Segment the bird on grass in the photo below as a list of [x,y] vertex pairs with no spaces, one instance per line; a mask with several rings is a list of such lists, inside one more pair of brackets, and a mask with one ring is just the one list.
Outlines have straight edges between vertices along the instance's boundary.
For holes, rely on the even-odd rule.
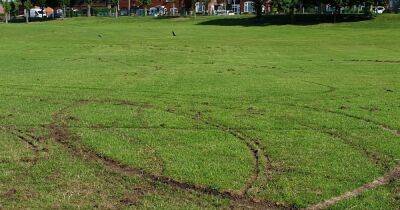
[[172,34],[175,38],[176,35],[174,31],[172,31]]

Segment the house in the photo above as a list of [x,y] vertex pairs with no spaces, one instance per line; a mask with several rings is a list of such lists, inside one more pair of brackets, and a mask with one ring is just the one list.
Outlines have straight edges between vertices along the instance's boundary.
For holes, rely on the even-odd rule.
[[[223,14],[234,13],[238,14],[247,13],[255,13],[254,2],[251,0],[200,0],[194,3],[192,8],[192,0],[152,0],[150,5],[147,8],[149,14],[178,14],[188,12],[193,8],[197,14]],[[137,0],[126,0],[120,0],[119,8],[122,13],[126,14],[128,10],[129,5],[129,1],[130,1],[131,11],[133,14],[135,11],[142,10],[143,12],[143,6],[140,5]],[[92,6],[94,8],[106,8],[111,6],[104,0],[95,0]],[[263,11],[266,12],[270,11],[271,5],[271,0],[267,0],[263,6]],[[82,10],[86,9],[86,4],[80,3],[72,7]]]
[[[197,13],[200,13],[207,8],[206,12],[209,14],[224,14],[231,13],[240,14],[244,13],[246,14],[253,13],[255,12],[254,3],[252,0],[225,0],[227,1],[210,0],[206,8],[203,2],[196,2],[195,9]],[[263,8],[263,12],[269,12],[271,9],[271,3],[273,3],[269,0],[264,3]]]
[[[152,0],[150,5],[147,8],[147,10],[154,10],[156,7],[159,11],[162,7],[162,14],[178,12],[179,9],[180,11],[183,4],[184,6],[184,0]],[[123,14],[127,14],[127,12],[130,4],[131,7],[131,13],[135,13],[136,10],[143,9],[143,7],[139,5],[138,1],[137,0],[120,0],[119,5],[119,9]],[[111,8],[111,4],[109,4],[109,1],[103,0],[94,0],[92,6],[92,8]],[[86,10],[88,6],[81,1],[79,1],[75,4],[71,6],[74,8],[80,10]]]
[[2,6],[0,4],[0,14],[4,14],[4,10]]

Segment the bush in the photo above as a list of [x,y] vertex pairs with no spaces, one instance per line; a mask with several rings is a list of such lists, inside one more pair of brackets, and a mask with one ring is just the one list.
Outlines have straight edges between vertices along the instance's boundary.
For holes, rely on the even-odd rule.
[[95,14],[97,16],[109,16],[109,8],[105,7],[101,8],[97,8],[93,9],[93,14]]

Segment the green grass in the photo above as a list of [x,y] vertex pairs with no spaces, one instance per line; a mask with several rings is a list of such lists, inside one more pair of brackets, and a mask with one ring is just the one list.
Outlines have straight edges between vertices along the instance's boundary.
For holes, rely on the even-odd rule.
[[[170,185],[152,181],[141,176],[124,173],[71,149],[89,151],[128,167],[141,170],[148,174],[165,177],[184,183],[237,193],[242,192],[254,172],[255,159],[251,147],[259,149],[259,173],[257,179],[247,191],[246,197],[298,207],[306,207],[352,190],[381,176],[395,167],[400,159],[400,137],[382,129],[381,124],[400,131],[400,15],[384,15],[372,20],[350,23],[303,25],[236,26],[208,25],[220,17],[208,17],[165,19],[143,18],[79,18],[28,24],[0,24],[0,208],[184,208],[228,208],[242,203],[218,196],[180,189]],[[336,209],[396,209],[400,205],[398,180],[366,192],[357,197],[342,201],[330,208]],[[68,128],[69,136],[61,141],[52,135],[52,125],[56,124]],[[61,143],[66,140],[72,149]],[[172,38],[172,29],[178,35]],[[17,136],[26,136],[25,141]]]

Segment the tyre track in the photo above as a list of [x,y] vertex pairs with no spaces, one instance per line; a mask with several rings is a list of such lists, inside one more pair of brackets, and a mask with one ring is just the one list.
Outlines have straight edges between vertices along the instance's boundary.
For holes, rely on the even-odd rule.
[[[295,207],[284,204],[252,198],[246,195],[247,191],[258,177],[259,171],[259,167],[256,167],[253,175],[246,184],[243,191],[237,193],[236,191],[228,190],[220,190],[207,186],[176,180],[168,176],[156,175],[148,172],[142,169],[126,165],[119,162],[104,155],[91,150],[79,144],[79,137],[71,133],[68,128],[66,118],[68,117],[65,112],[69,109],[76,106],[93,102],[103,103],[104,102],[120,102],[117,100],[95,100],[91,101],[87,100],[83,100],[75,102],[71,105],[61,109],[53,114],[53,122],[48,126],[52,137],[55,141],[61,144],[73,154],[82,157],[82,158],[100,163],[113,171],[129,175],[133,175],[141,177],[152,182],[165,184],[175,189],[194,191],[199,193],[216,196],[229,199],[233,202],[241,206],[260,208],[284,209],[292,209]],[[259,162],[259,149],[258,149],[242,135],[233,131],[228,128],[218,125],[218,128],[227,132],[242,140],[248,142],[246,143],[255,157],[255,164],[258,166]],[[129,102],[128,104],[122,103],[125,105],[131,105]],[[137,106],[136,102],[133,106]]]
[[[316,204],[307,207],[307,209],[317,210],[320,209],[325,209],[341,201],[346,200],[359,195],[363,193],[368,190],[374,189],[380,186],[386,185],[394,180],[400,179],[400,162],[394,168],[388,172],[383,176],[376,179],[369,183],[367,183],[360,187],[351,191],[348,191],[338,196],[328,199]],[[354,115],[348,113],[331,110],[318,108],[305,105],[298,105],[290,104],[278,103],[276,104],[287,106],[302,108],[312,110],[318,112],[322,112],[335,114],[346,117],[351,118],[368,123],[370,123],[378,127],[383,130],[392,134],[398,138],[400,135],[400,131],[389,126],[372,119],[370,119]],[[339,137],[341,136],[335,133],[327,132],[325,133],[335,137]],[[366,154],[376,161],[381,162],[377,159],[370,154]],[[385,164],[384,166],[386,170],[390,167]]]
[[322,112],[334,114],[346,117],[351,118],[358,120],[363,121],[367,123],[370,123],[380,128],[385,131],[388,131],[398,137],[400,136],[400,130],[393,128],[392,127],[385,124],[379,122],[375,120],[359,116],[343,112],[334,110],[324,109],[314,107],[306,105],[298,105],[286,103],[276,103],[274,104],[292,107],[302,108],[312,110],[318,112]]
[[328,88],[328,90],[321,92],[324,93],[331,93],[337,90],[337,88],[332,86],[320,83],[310,81],[304,80],[300,80],[306,83],[317,85],[319,86]]
[[367,183],[362,186],[351,191],[346,192],[340,195],[321,202],[310,206],[305,209],[310,210],[316,210],[325,209],[336,204],[341,201],[349,199],[357,196],[363,193],[368,190],[377,188],[377,187],[389,184],[391,182],[400,179],[400,165],[398,165],[392,170],[384,175],[385,176],[380,177],[369,183]]
[[[340,133],[332,130],[326,129],[319,129],[312,125],[306,124],[302,122],[297,121],[298,124],[303,126],[315,132],[324,134],[338,140],[343,143],[347,145],[361,154],[367,157],[370,162],[379,167],[386,170],[390,170],[390,160],[387,160],[387,158],[383,157],[377,152],[368,150],[368,149],[360,145],[353,142]],[[391,157],[389,158],[393,159],[395,158]]]
[[[253,141],[252,139],[244,135],[237,130],[234,130],[216,123],[208,120],[201,119],[201,113],[197,113],[198,116],[193,116],[183,113],[172,111],[174,110],[167,109],[166,111],[173,114],[183,116],[187,118],[195,120],[200,121],[205,124],[210,125],[223,132],[228,133],[245,143],[245,144],[251,152],[253,157],[253,171],[250,177],[246,182],[244,187],[240,190],[239,194],[243,195],[247,194],[248,190],[251,188],[258,178],[260,173],[260,150],[257,145]],[[142,103],[133,102],[125,100],[80,100],[77,105],[81,105],[89,103],[112,103],[116,105],[125,105],[141,107],[145,105]],[[152,105],[146,104],[146,108],[157,108]],[[265,160],[269,162],[269,158],[265,156]],[[164,109],[158,108],[160,111]]]
[[244,195],[248,194],[248,192],[252,187],[259,177],[260,175],[260,161],[261,151],[257,144],[250,138],[238,131],[222,125],[210,119],[208,119],[204,118],[201,112],[197,112],[194,116],[190,116],[192,115],[185,113],[181,113],[177,112],[179,113],[174,113],[177,114],[187,117],[211,126],[225,133],[228,133],[243,142],[251,152],[253,157],[253,170],[252,174],[248,180],[246,182],[245,186],[241,189],[240,194]]
[[23,142],[33,151],[34,155],[33,159],[26,159],[26,161],[33,163],[31,164],[35,164],[39,161],[41,152],[46,152],[47,150],[46,148],[42,148],[39,144],[41,142],[42,138],[34,135],[26,131],[25,131],[18,129],[14,126],[7,126],[9,127],[0,126],[1,129],[11,134],[16,137]]

